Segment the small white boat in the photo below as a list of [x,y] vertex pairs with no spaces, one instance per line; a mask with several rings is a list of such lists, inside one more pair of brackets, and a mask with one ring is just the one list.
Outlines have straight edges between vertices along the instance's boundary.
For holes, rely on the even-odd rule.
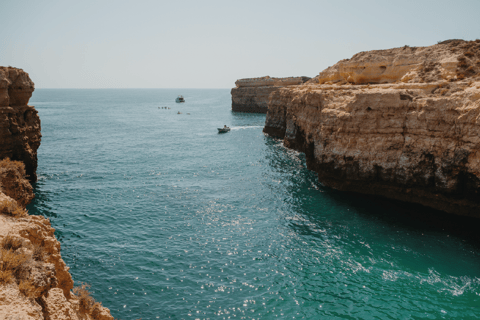
[[218,133],[225,133],[230,131],[230,128],[226,126],[222,127],[224,128],[218,128]]
[[182,103],[185,102],[184,97],[181,95],[180,95],[176,98],[176,102],[178,103]]

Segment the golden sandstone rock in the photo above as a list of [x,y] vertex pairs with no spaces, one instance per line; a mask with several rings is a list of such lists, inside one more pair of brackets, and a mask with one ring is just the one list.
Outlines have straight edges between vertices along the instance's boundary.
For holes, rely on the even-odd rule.
[[[61,257],[60,246],[48,219],[40,216],[29,216],[25,209],[34,197],[33,190],[29,182],[25,178],[27,174],[31,180],[36,181],[37,152],[40,142],[40,121],[34,107],[26,105],[35,87],[26,73],[19,69],[0,67],[0,160],[0,193],[0,319],[79,319],[114,320],[108,309],[90,298],[91,305],[88,309],[80,308],[83,297],[77,296],[71,292],[74,284],[68,268]],[[10,161],[9,157],[20,161]]]
[[298,77],[276,78],[267,76],[265,77],[240,79],[236,81],[236,88],[231,89],[232,101],[232,111],[237,112],[262,113],[266,113],[268,109],[268,101],[271,93],[285,86],[298,85],[303,83],[310,79],[309,77]]
[[306,153],[307,167],[318,173],[320,182],[335,189],[382,196],[403,201],[418,203],[455,214],[480,217],[480,198],[478,194],[480,183],[480,41],[449,40],[430,47],[406,47],[357,53],[351,59],[343,60],[321,72],[318,76],[301,85],[285,87],[272,92],[269,98],[267,117],[264,132],[283,138],[286,146]]
[[[97,303],[87,310],[80,309],[80,302],[83,298],[72,294],[73,281],[68,269],[60,254],[60,244],[55,236],[49,220],[41,216],[29,216],[24,208],[33,198],[33,190],[25,178],[25,172],[23,163],[6,159],[0,162],[0,310],[0,319],[81,319],[114,320],[108,309]],[[10,208],[16,206],[16,211]]]
[[13,160],[19,160],[25,163],[26,172],[30,181],[36,181],[37,157],[37,150],[40,145],[41,136],[40,129],[40,120],[34,107],[27,104],[34,90],[34,84],[30,79],[28,74],[20,69],[9,67],[0,67],[0,139],[1,143],[0,152],[0,159],[9,158]]

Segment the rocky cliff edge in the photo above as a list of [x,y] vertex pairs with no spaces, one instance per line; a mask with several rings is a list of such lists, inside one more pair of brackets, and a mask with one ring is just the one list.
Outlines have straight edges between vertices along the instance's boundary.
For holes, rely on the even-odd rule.
[[270,94],[275,91],[285,86],[298,85],[303,83],[310,79],[309,77],[295,77],[277,78],[266,76],[265,77],[240,79],[235,82],[236,87],[231,90],[232,100],[232,111],[237,112],[260,113],[266,113],[268,109],[268,103]]
[[60,255],[60,244],[54,235],[54,231],[48,219],[40,216],[31,216],[26,212],[25,207],[34,197],[31,185],[25,178],[25,168],[22,162],[5,159],[0,162],[0,319],[51,320],[88,320],[92,319],[103,320],[114,320],[108,309],[104,307],[90,296],[86,286],[75,287],[68,268]]
[[304,84],[280,88],[269,95],[268,110],[264,132],[282,138],[286,146],[306,153],[307,167],[317,172],[320,182],[335,189],[382,196],[403,201],[418,203],[452,213],[480,218],[480,199],[478,195],[480,184],[480,41],[449,40],[429,47],[407,47],[361,52],[328,68]]
[[24,162],[27,175],[30,181],[36,181],[37,157],[37,150],[40,145],[41,136],[40,129],[40,120],[34,107],[27,105],[30,98],[34,90],[34,84],[29,77],[29,75],[21,69],[10,67],[0,67],[0,139],[2,146],[0,149],[0,159],[8,158]]
[[0,319],[39,319],[58,320],[62,319],[85,320],[93,319],[104,320],[113,319],[109,311],[91,297],[85,285],[74,288],[74,284],[68,268],[60,255],[60,244],[55,237],[53,229],[48,219],[40,216],[29,216],[25,209],[34,197],[33,190],[27,178],[31,181],[36,181],[37,153],[41,138],[39,117],[34,107],[27,105],[34,89],[34,85],[27,73],[20,69],[9,67],[0,67],[0,219]]

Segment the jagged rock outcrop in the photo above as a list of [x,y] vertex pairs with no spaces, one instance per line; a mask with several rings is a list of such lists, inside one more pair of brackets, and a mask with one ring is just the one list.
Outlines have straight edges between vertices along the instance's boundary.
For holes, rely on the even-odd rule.
[[285,146],[305,152],[308,168],[317,172],[320,182],[335,189],[382,196],[403,201],[418,203],[452,213],[480,218],[480,81],[480,41],[449,40],[430,47],[406,47],[357,53],[351,59],[343,60],[321,72],[318,76],[304,84],[278,89],[270,95],[264,132],[284,139]]
[[41,216],[29,216],[24,207],[33,199],[33,189],[25,178],[25,171],[23,163],[5,159],[0,162],[0,319],[70,320],[74,319],[83,320],[114,320],[108,309],[92,299],[84,288],[75,289],[71,292],[74,284],[68,268],[62,258],[60,252],[60,244],[55,236],[49,220]]
[[282,87],[302,84],[311,78],[307,77],[298,77],[276,78],[267,77],[239,79],[235,82],[236,88],[231,89],[232,101],[232,111],[238,112],[261,113],[266,113],[268,109],[268,102],[270,94]]
[[37,157],[37,150],[40,145],[41,136],[40,129],[40,120],[34,107],[27,105],[34,89],[34,84],[27,73],[20,69],[9,67],[0,67],[0,159],[8,158],[21,161],[25,163],[26,172],[30,181],[36,181]]

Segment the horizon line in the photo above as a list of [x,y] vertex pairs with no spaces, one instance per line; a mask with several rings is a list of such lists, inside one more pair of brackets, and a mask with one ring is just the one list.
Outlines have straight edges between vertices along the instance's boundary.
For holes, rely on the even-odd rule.
[[34,90],[41,89],[74,89],[78,90],[83,89],[231,89],[231,87],[217,88],[152,88],[136,88],[134,87],[130,88],[124,87],[126,88],[55,88],[51,87],[53,88],[34,88]]

